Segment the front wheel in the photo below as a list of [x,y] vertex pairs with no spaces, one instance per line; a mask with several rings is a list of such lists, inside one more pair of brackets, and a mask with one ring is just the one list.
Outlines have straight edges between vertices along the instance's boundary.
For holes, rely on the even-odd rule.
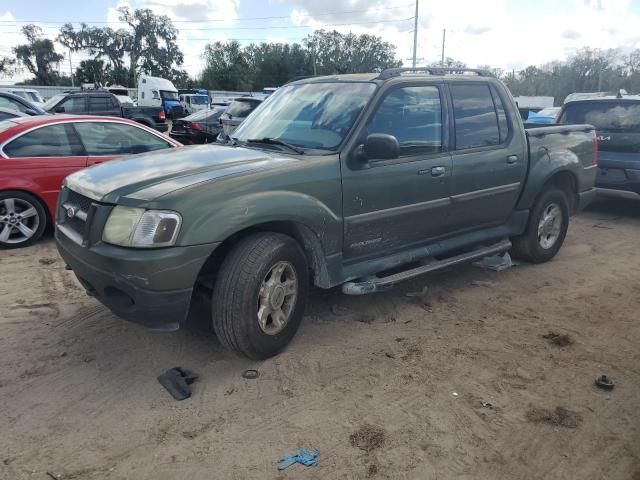
[[296,241],[286,235],[275,233],[258,233],[245,238],[234,248],[223,262],[217,276],[212,299],[212,314],[214,331],[223,345],[247,357],[257,360],[274,356],[288,344],[298,329],[305,309],[309,278],[308,267],[304,254]]
[[46,226],[47,218],[45,210],[39,200],[32,195],[28,193],[20,191],[6,191],[0,193],[0,248],[16,248],[25,247],[34,243],[42,236]]
[[542,192],[532,209],[525,233],[521,236],[514,238],[512,252],[514,256],[534,263],[542,263],[550,260],[557,254],[563,243],[569,226],[569,204],[566,196],[560,189],[552,188]]

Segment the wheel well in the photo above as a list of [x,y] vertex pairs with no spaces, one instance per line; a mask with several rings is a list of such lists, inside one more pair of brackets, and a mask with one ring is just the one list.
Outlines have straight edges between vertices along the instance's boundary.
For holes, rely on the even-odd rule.
[[562,191],[567,197],[571,213],[575,211],[577,204],[577,181],[574,175],[567,171],[561,171],[551,176],[545,183],[545,187],[554,186]]
[[40,196],[36,194],[31,191],[19,188],[12,188],[8,189],[0,190],[0,193],[9,192],[19,192],[24,193],[30,195],[36,199],[40,204],[45,212],[46,218],[47,227],[51,227],[53,224],[53,216],[52,212],[50,212],[47,204]]
[[202,268],[199,275],[199,283],[211,289],[215,281],[216,274],[220,266],[229,253],[241,239],[258,232],[271,232],[282,233],[296,240],[304,252],[311,274],[314,279],[314,284],[322,284],[326,275],[326,268],[323,249],[319,239],[313,230],[305,225],[288,221],[275,221],[255,225],[235,233],[223,241],[219,247],[213,252]]

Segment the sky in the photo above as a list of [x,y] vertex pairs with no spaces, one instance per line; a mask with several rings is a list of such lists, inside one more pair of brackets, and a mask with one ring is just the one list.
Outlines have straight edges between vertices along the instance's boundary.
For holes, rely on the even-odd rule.
[[[209,41],[237,39],[244,44],[266,41],[299,42],[315,29],[324,28],[347,32],[376,34],[397,46],[397,57],[410,65],[413,48],[415,0],[86,0],[0,0],[0,56],[13,56],[11,48],[24,41],[19,29],[26,23],[35,23],[42,26],[47,37],[54,39],[62,23],[71,22],[77,25],[83,20],[91,25],[119,27],[117,7],[151,8],[155,13],[168,15],[179,30],[179,44],[185,56],[184,68],[195,77],[205,66],[201,54]],[[417,55],[419,65],[440,60],[443,30],[446,29],[445,56],[461,60],[471,67],[487,65],[508,70],[518,70],[530,65],[540,65],[550,61],[565,59],[580,47],[633,49],[640,48],[640,0],[419,0]],[[87,57],[84,53],[72,53],[72,65]],[[69,74],[69,53],[59,70]],[[22,73],[12,79],[2,79],[2,84],[30,76]],[[64,50],[57,44],[60,54]]]

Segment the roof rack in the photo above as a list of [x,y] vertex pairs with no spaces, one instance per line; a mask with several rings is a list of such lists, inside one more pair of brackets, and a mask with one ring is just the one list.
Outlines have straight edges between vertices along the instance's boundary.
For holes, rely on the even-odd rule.
[[443,75],[447,73],[457,74],[474,73],[478,76],[482,77],[491,76],[488,72],[480,69],[476,69],[448,67],[406,67],[402,68],[391,68],[383,70],[376,79],[383,80],[399,76],[403,73],[407,72],[426,73],[430,75]]

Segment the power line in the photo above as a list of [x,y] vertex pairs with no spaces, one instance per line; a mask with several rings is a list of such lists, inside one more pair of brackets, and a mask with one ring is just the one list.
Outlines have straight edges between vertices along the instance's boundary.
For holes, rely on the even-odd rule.
[[[316,25],[299,25],[297,26],[291,25],[285,26],[266,26],[254,27],[256,26],[248,27],[225,27],[205,28],[183,29],[179,29],[179,32],[186,31],[213,31],[236,30],[260,30],[283,29],[316,28]],[[321,27],[349,26],[352,25],[378,24],[397,23],[412,20],[414,20],[414,17],[408,17],[408,18],[393,20],[381,20],[361,22],[354,22],[335,24],[322,24]],[[19,31],[15,31],[13,32],[0,32],[3,33],[22,33]]]
[[[1,20],[0,23],[43,23],[63,25],[67,23],[105,24],[116,23],[108,21],[71,21],[73,22],[57,21],[27,20]],[[311,13],[299,14],[302,17],[309,17],[326,16],[351,13],[357,13],[362,14],[364,10],[346,10],[342,11],[335,11],[312,14]],[[250,17],[231,19],[231,21],[271,20],[272,19],[289,19],[290,15],[284,16]],[[365,10],[364,12],[385,11],[413,7],[414,3],[396,6],[375,8]],[[197,23],[226,22],[230,20],[226,19],[212,19],[210,20],[170,20],[174,23]]]

